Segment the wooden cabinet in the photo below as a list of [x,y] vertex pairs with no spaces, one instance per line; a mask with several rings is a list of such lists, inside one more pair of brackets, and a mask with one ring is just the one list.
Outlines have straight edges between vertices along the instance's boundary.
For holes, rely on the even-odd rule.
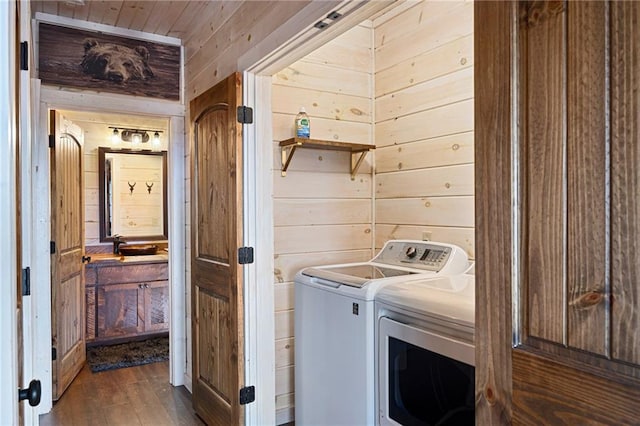
[[523,1],[525,2],[475,2],[476,162],[476,420],[478,424],[638,424],[640,400],[640,170],[638,166],[640,117],[640,2]]
[[87,341],[104,343],[105,341],[128,338],[143,335],[167,332],[169,328],[169,294],[167,262],[100,262],[87,265],[86,281]]

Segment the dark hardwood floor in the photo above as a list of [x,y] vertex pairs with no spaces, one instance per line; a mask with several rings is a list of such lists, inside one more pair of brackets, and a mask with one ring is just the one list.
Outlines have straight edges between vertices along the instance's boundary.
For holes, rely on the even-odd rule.
[[50,413],[40,416],[40,424],[44,426],[91,425],[99,426],[124,425],[128,426],[143,425],[205,425],[194,413],[191,404],[191,396],[184,386],[174,387],[169,384],[169,361],[96,373],[92,373],[86,365],[54,407]]

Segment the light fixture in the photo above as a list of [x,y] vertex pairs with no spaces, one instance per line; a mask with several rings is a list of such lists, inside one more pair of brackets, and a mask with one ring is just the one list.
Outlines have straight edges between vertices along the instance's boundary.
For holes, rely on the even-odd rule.
[[111,136],[111,142],[114,144],[119,144],[121,140],[120,137],[119,132],[117,128],[114,128],[114,129]]
[[117,128],[111,126],[108,128],[113,129],[111,136],[111,142],[114,144],[118,144],[121,142],[129,142],[134,146],[138,146],[141,144],[149,142],[150,138],[150,133],[153,133],[152,143],[156,147],[160,146],[160,135],[163,131],[162,130],[144,129]]

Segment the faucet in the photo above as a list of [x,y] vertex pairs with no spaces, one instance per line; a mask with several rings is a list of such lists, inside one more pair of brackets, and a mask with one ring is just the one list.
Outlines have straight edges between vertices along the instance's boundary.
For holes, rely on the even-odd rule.
[[121,244],[126,244],[126,242],[125,242],[120,239],[120,235],[117,234],[113,236],[113,254],[119,254],[119,248]]

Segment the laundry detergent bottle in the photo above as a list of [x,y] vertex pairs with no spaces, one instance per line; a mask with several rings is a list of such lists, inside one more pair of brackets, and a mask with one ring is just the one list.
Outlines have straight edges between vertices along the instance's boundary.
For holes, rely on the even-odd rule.
[[303,138],[310,138],[310,123],[309,118],[304,107],[301,107],[299,113],[296,115],[295,119],[296,137]]

